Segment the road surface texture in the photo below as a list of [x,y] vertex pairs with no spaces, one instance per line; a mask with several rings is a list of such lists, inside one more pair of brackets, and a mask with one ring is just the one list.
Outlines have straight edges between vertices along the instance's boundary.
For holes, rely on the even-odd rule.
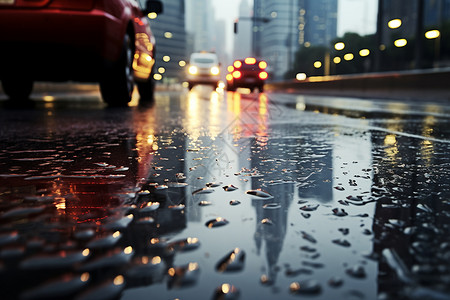
[[450,299],[450,107],[448,103],[410,102],[311,96],[277,93],[228,93],[199,86],[191,91],[169,91],[157,93],[154,105],[140,106],[135,103],[127,108],[106,108],[100,101],[97,91],[38,93],[33,95],[33,100],[19,105],[3,99],[0,103],[0,284],[3,299],[370,299]]

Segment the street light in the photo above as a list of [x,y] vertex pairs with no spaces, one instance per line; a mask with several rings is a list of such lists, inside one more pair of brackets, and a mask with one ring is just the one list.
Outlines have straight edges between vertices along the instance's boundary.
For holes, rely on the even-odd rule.
[[401,19],[393,19],[388,22],[388,27],[392,29],[394,29],[399,28],[402,24],[402,23]]
[[350,53],[348,53],[344,55],[344,60],[349,61],[353,60],[354,56],[354,54]]
[[398,39],[394,41],[394,45],[399,48],[403,47],[407,45],[407,40],[402,38],[403,39]]
[[440,35],[440,31],[438,30],[430,30],[425,33],[425,37],[428,39],[435,39],[439,37]]
[[370,50],[368,49],[362,49],[359,51],[359,55],[362,57],[365,57],[369,55],[370,54]]
[[342,42],[337,42],[334,46],[335,49],[339,51],[344,49],[345,48],[345,44]]
[[440,41],[441,37],[440,32],[439,30],[430,30],[425,33],[425,37],[429,40],[435,39],[435,44],[434,49],[435,47],[434,62],[434,66],[436,67],[438,60],[439,62],[440,56]]

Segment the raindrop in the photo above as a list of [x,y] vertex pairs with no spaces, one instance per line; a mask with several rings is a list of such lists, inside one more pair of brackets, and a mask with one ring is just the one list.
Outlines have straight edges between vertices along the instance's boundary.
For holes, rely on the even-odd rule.
[[111,248],[117,244],[120,239],[122,235],[119,231],[117,231],[105,237],[99,237],[93,240],[87,244],[87,247],[93,249],[100,249]]
[[55,201],[55,197],[53,196],[28,196],[24,198],[24,202],[36,203],[45,204],[52,203]]
[[263,198],[269,198],[273,197],[273,196],[266,192],[259,189],[255,190],[250,190],[246,191],[246,194]]
[[115,173],[116,172],[128,171],[129,169],[129,167],[125,167],[124,166],[114,169]]
[[66,275],[61,279],[27,291],[21,294],[20,299],[68,299],[72,297],[69,297],[79,291],[87,285],[90,277],[88,273],[84,273],[79,276],[74,276]]
[[302,265],[316,269],[323,268],[324,268],[324,264],[321,263],[317,263],[305,261],[301,263],[304,264]]
[[372,235],[372,231],[368,229],[364,229],[362,233],[365,235]]
[[300,207],[300,210],[307,211],[313,211],[317,210],[317,209],[319,206],[319,204],[311,204],[307,205]]
[[232,200],[228,203],[233,206],[241,204],[241,202],[237,200]]
[[109,252],[105,255],[97,258],[80,267],[80,270],[90,272],[108,268],[119,267],[123,266],[129,263],[134,254],[134,251],[132,247],[129,246],[122,250],[118,249]]
[[344,217],[342,216],[347,216],[348,214],[349,213],[345,212],[345,210],[340,208],[334,208],[332,211],[335,216]]
[[304,239],[312,243],[316,243],[317,242],[315,238],[311,235],[303,231],[301,231],[301,232],[303,239]]
[[306,219],[310,218],[311,216],[311,214],[309,213],[301,213],[302,216]]
[[168,187],[173,188],[182,188],[188,186],[188,183],[178,182],[169,182],[168,185]]
[[223,182],[216,182],[218,183],[214,182],[210,182],[206,184],[206,186],[212,188],[220,186],[222,183]]
[[185,239],[174,241],[172,242],[167,245],[167,248],[170,252],[175,251],[182,251],[182,252],[195,250],[196,249],[200,246],[200,242],[198,238],[194,238],[190,237]]
[[200,206],[208,206],[212,204],[212,203],[213,202],[204,200],[202,201],[201,201],[197,204]]
[[44,206],[39,206],[35,207],[27,207],[23,208],[21,207],[12,209],[2,214],[1,219],[16,218],[23,218],[37,214],[38,214],[44,211],[46,207]]
[[220,260],[218,264],[216,266],[216,270],[220,272],[231,272],[240,271],[244,268],[245,258],[245,252],[238,248],[236,248],[233,250]]
[[332,287],[336,288],[342,286],[344,282],[342,278],[338,277],[335,276],[335,277],[330,278],[328,282],[328,284]]
[[160,203],[158,202],[146,202],[148,203],[144,203],[138,211],[139,214],[144,214],[149,213],[155,211],[160,207]]
[[313,253],[317,251],[316,249],[308,246],[304,246],[300,247],[300,250],[310,253]]
[[315,280],[306,280],[304,281],[298,282],[294,282],[290,284],[290,289],[291,293],[296,294],[300,294],[317,295],[321,293],[322,289],[320,284]]
[[166,185],[161,185],[157,184],[159,185],[155,186],[155,189],[158,190],[163,190],[168,189],[168,186]]
[[346,199],[351,201],[355,201],[359,202],[363,201],[363,200],[362,196],[350,196],[352,195],[348,196],[347,195]]
[[185,209],[185,205],[183,204],[180,204],[176,205],[170,205],[169,204],[168,209],[173,210],[180,211],[184,209]]
[[346,189],[344,187],[340,186],[336,186],[334,187],[336,190],[343,191]]
[[272,285],[274,282],[270,277],[265,274],[263,274],[260,278],[260,280],[261,284],[266,285]]
[[333,242],[333,243],[338,245],[341,246],[346,247],[350,247],[351,245],[351,243],[344,239],[336,239],[331,241]]
[[90,255],[89,248],[82,251],[71,252],[62,251],[56,254],[48,255],[38,255],[27,259],[21,262],[20,268],[24,270],[40,270],[57,269],[61,269],[73,266],[75,264],[85,261]]
[[155,219],[152,217],[149,216],[145,217],[141,217],[137,219],[136,220],[135,224],[140,225],[150,225],[155,223]]
[[226,186],[225,186],[222,188],[226,191],[228,191],[228,192],[237,190],[238,188],[233,185],[228,185]]
[[152,258],[147,256],[143,256],[132,259],[136,266],[132,267],[126,271],[126,275],[127,279],[132,279],[135,281],[145,281],[145,283],[152,283],[161,281],[164,275],[165,271],[165,266],[162,262],[161,257],[157,256]]
[[201,194],[207,194],[212,193],[216,190],[206,187],[208,188],[202,188],[197,190],[193,192],[192,191],[192,195]]
[[396,227],[401,227],[405,226],[405,222],[401,220],[395,219],[389,219],[389,223],[395,226]]
[[78,231],[74,233],[74,235],[75,239],[82,240],[88,240],[94,237],[95,233],[96,232],[92,229],[85,229],[87,230]]
[[280,209],[281,207],[281,205],[277,203],[271,203],[263,205],[263,209],[269,210]]
[[223,226],[229,223],[226,219],[219,217],[218,218],[210,220],[204,224],[209,228],[218,227]]
[[339,228],[338,231],[339,231],[344,235],[348,235],[349,233],[349,229],[347,228]]
[[221,286],[217,288],[213,297],[213,300],[235,300],[239,299],[240,292],[239,291],[236,287],[230,284],[226,283],[221,285]]
[[287,268],[285,272],[285,275],[291,277],[292,277],[304,274],[305,275],[310,275],[314,272],[312,270],[304,268],[295,269]]
[[125,281],[123,275],[118,275],[113,279],[93,287],[82,294],[76,299],[79,300],[103,299],[117,299],[122,292],[125,286]]
[[168,283],[169,288],[175,287],[179,288],[186,287],[194,285],[197,281],[200,273],[199,264],[190,262],[192,263],[179,267],[173,267],[169,268],[168,273],[170,277]]
[[116,231],[119,230],[123,230],[128,227],[128,226],[132,221],[134,217],[132,214],[128,214],[130,215],[125,216],[118,220],[111,222],[108,223],[103,226],[104,229],[108,230],[112,230]]
[[18,232],[14,231],[14,232],[2,234],[0,234],[0,246],[4,246],[5,245],[10,244],[18,240],[19,237]]
[[354,278],[361,279],[365,278],[366,277],[366,273],[364,267],[360,265],[355,265],[355,266],[346,270],[346,273],[350,276]]
[[355,215],[355,217],[357,217],[366,218],[370,216],[366,213],[362,213],[362,214]]
[[265,218],[261,220],[261,224],[268,225],[273,225],[274,223],[269,218]]
[[347,201],[343,200],[339,200],[338,203],[345,206],[349,206],[349,203]]

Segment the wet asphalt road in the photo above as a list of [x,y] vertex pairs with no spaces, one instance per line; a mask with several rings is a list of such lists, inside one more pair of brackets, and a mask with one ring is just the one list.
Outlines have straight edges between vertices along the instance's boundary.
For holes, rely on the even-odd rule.
[[197,87],[192,91],[158,92],[153,106],[132,105],[128,108],[107,108],[101,103],[97,92],[36,94],[26,108],[0,100],[0,283],[1,299],[404,299],[450,299],[450,104],[333,98],[269,93],[265,94],[229,93]]

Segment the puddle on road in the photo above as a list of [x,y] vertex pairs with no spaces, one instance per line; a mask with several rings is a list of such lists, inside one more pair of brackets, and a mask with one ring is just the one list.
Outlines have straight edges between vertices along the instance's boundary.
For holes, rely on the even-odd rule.
[[266,96],[230,94],[223,98],[214,93],[211,97],[193,92],[180,99],[167,94],[158,98],[155,108],[136,109],[119,118],[115,110],[103,113],[103,119],[96,122],[64,127],[74,121],[57,112],[47,119],[46,126],[21,137],[5,132],[1,134],[3,147],[0,153],[0,281],[5,298],[52,299],[93,297],[100,294],[111,299],[147,299],[149,294],[162,299],[296,299],[300,296],[312,296],[316,299],[355,299],[446,298],[450,292],[450,242],[449,161],[447,144],[379,131],[369,131],[366,123],[353,127],[334,121],[316,121],[319,116],[308,112],[294,112],[271,104]]

